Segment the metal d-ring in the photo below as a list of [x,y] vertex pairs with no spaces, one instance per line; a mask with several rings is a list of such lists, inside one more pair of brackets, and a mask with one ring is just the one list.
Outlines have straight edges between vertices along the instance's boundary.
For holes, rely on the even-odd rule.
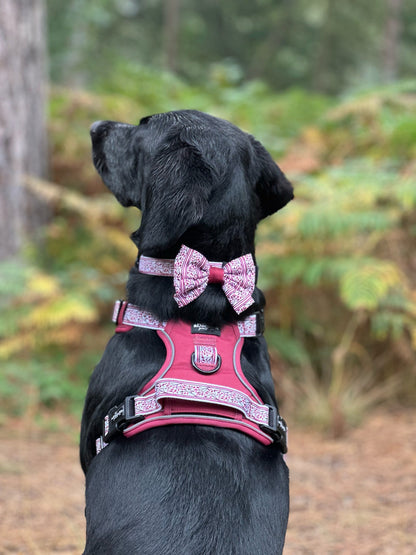
[[217,355],[217,364],[215,368],[208,370],[202,369],[198,367],[195,361],[195,352],[193,352],[191,356],[191,362],[194,369],[203,374],[212,374],[219,370],[222,360],[221,361],[221,357],[218,353]]

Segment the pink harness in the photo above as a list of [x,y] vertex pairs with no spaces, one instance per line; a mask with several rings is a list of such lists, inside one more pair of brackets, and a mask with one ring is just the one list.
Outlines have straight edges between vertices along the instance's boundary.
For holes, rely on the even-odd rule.
[[160,322],[152,314],[126,302],[116,301],[113,320],[117,325],[116,332],[124,332],[136,327],[154,329],[166,347],[166,359],[157,374],[135,395],[129,397],[120,405],[113,407],[104,419],[103,434],[95,443],[98,454],[115,435],[121,432],[128,438],[151,428],[175,424],[197,424],[232,429],[245,433],[265,445],[269,445],[274,442],[279,443],[283,452],[287,451],[287,426],[274,407],[263,403],[258,393],[242,373],[240,356],[245,337],[254,337],[263,331],[259,329],[259,313],[233,324],[228,324],[221,329],[208,327],[204,324],[191,324],[181,321]]

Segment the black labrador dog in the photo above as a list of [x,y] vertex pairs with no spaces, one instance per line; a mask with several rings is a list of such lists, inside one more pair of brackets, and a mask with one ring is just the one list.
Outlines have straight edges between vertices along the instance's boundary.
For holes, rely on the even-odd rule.
[[[125,333],[116,333],[110,340],[103,356],[91,377],[82,420],[80,453],[82,467],[86,475],[86,506],[87,536],[85,554],[198,555],[275,555],[282,552],[289,512],[288,472],[279,444],[264,445],[240,431],[203,425],[182,424],[158,427],[127,438],[121,434],[96,456],[95,442],[102,432],[102,422],[109,409],[135,393],[158,372],[165,358],[166,348],[154,330],[135,328]],[[143,118],[138,126],[108,121],[94,123],[91,128],[94,164],[103,181],[123,206],[136,206],[142,213],[140,228],[131,236],[142,255],[166,259],[175,258],[182,244],[199,251],[209,260],[226,262],[248,253],[254,254],[254,235],[258,222],[286,205],[293,197],[293,188],[264,147],[252,137],[228,122],[197,111],[183,110]],[[135,267],[131,270],[127,285],[128,301],[152,313],[160,320],[179,320],[221,327],[262,309],[265,303],[263,293],[256,287],[253,294],[255,303],[238,316],[217,284],[209,284],[201,296],[181,309],[173,298],[173,279],[139,273]],[[266,403],[276,406],[266,343],[262,335],[245,339],[241,357],[241,367],[245,376]]]

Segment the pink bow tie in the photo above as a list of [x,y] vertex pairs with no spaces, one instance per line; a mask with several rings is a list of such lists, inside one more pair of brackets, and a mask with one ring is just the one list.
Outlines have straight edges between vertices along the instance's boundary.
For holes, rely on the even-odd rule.
[[174,268],[173,273],[175,292],[174,297],[179,307],[185,306],[201,295],[209,283],[220,283],[227,298],[237,314],[241,313],[255,302],[252,296],[255,286],[255,279],[256,271],[252,255],[248,254],[232,260],[224,265],[220,263],[210,262],[199,252],[183,245],[174,261]]

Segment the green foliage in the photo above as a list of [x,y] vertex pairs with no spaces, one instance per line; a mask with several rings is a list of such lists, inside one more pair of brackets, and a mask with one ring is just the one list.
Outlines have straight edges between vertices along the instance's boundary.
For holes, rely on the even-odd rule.
[[387,297],[392,289],[398,286],[402,285],[402,277],[397,267],[394,263],[379,260],[375,260],[370,264],[367,262],[357,267],[353,267],[342,276],[340,284],[340,295],[345,304],[352,310],[365,309],[372,311],[377,309],[382,301]]
[[53,223],[45,229],[42,248],[30,247],[25,265],[9,262],[0,264],[0,304],[2,311],[0,330],[0,361],[3,371],[0,377],[0,412],[9,415],[13,413],[20,414],[32,406],[37,410],[43,406],[74,411],[79,415],[89,375],[99,358],[112,329],[110,322],[111,302],[124,295],[124,287],[128,266],[135,255],[135,249],[128,241],[128,231],[122,232],[123,223],[117,215],[121,212],[114,202],[108,203],[109,198],[93,198],[88,202],[79,193],[48,183],[36,182],[37,192],[52,201],[59,199],[54,208],[59,214]]
[[21,415],[32,406],[57,407],[67,409],[74,403],[78,404],[84,393],[84,387],[77,387],[72,384],[70,377],[66,368],[52,366],[44,361],[10,362],[4,364],[4,369],[0,376],[0,396],[3,412],[9,416],[16,415]]
[[[405,233],[416,204],[411,177],[403,178],[369,164],[356,166],[347,165],[342,169],[330,170],[312,178],[305,179],[296,188],[298,202],[281,214],[277,214],[260,227],[259,248],[265,268],[263,285],[269,288],[273,282],[289,286],[300,284],[309,287],[319,287],[325,285],[338,285],[340,298],[349,309],[376,310],[391,293],[399,291],[410,299],[412,293],[405,274],[407,267],[400,268],[404,257],[396,258],[390,254],[389,244],[401,228]],[[394,188],[388,186],[394,179]],[[414,241],[409,236],[409,246]],[[409,254],[406,263],[411,263]]]
[[[306,128],[291,145],[281,165],[297,176],[295,186],[296,201],[283,211],[262,224],[258,238],[258,250],[261,269],[260,282],[276,302],[269,309],[269,327],[279,330],[276,341],[272,332],[270,344],[279,357],[281,366],[289,365],[287,382],[280,380],[288,402],[300,419],[330,430],[337,436],[348,425],[355,424],[371,406],[388,401],[410,402],[416,391],[414,368],[416,364],[416,287],[413,255],[416,245],[416,198],[413,129],[415,101],[415,82],[407,82],[352,96],[328,111],[315,128]],[[295,358],[293,344],[302,345],[300,361]],[[281,337],[292,338],[285,344]]]
[[414,159],[416,154],[416,116],[405,117],[402,121],[398,121],[391,131],[390,134],[391,155],[392,155],[398,158],[406,158],[410,160]]
[[391,162],[375,163],[371,159],[351,160],[300,178],[295,187],[296,201],[289,207],[265,221],[259,228],[257,250],[260,268],[260,285],[268,290],[268,297],[277,300],[269,310],[270,345],[289,366],[292,386],[287,389],[294,398],[295,412],[303,421],[308,420],[337,434],[342,433],[346,426],[356,423],[370,406],[393,399],[410,400],[415,393],[414,369],[416,361],[416,286],[414,275],[416,191],[413,173],[394,170]]
[[322,128],[326,136],[327,155],[331,161],[339,158],[365,156],[383,160],[391,158],[400,163],[413,160],[415,152],[415,137],[416,81],[400,82],[381,89],[366,91],[359,94],[352,95],[328,113]]
[[100,96],[81,91],[72,92],[66,89],[56,88],[51,92],[49,110],[49,123],[52,172],[52,181],[80,190],[89,194],[105,191],[91,162],[91,152],[89,132],[89,127],[95,120],[106,119],[136,123],[144,113],[140,103],[124,96],[113,94]]
[[274,327],[265,330],[265,335],[268,345],[277,352],[279,353],[280,357],[293,366],[302,366],[307,364],[309,360],[309,356],[302,343],[285,330]]
[[[146,67],[125,63],[113,74],[109,74],[95,85],[96,94],[57,88],[52,91],[50,107],[53,173],[53,181],[74,187],[84,186],[90,192],[102,187],[91,162],[88,126],[97,119],[107,119],[132,123],[138,123],[141,117],[154,113],[180,109],[198,109],[229,120],[254,135],[265,144],[274,155],[281,155],[289,141],[297,135],[302,127],[318,120],[332,103],[327,97],[296,89],[277,95],[261,82],[255,81],[236,87],[223,82],[214,76],[203,86],[192,86],[169,74]],[[77,165],[77,172],[72,170]]]
[[[109,78],[115,82],[119,74],[121,87],[124,74],[121,70],[122,64],[151,65],[159,72],[169,68],[188,81],[202,84],[213,74],[220,82],[236,85],[255,79],[265,81],[276,92],[295,86],[332,94],[338,94],[363,82],[378,84],[390,78],[386,61],[390,49],[397,53],[397,74],[401,79],[415,74],[415,64],[413,52],[416,9],[413,0],[403,0],[396,19],[389,10],[387,2],[371,2],[360,0],[348,3],[328,0],[278,2],[270,0],[228,0],[224,2],[181,0],[177,5],[177,17],[169,17],[169,3],[152,0],[71,0],[48,0],[49,48],[53,81],[67,84],[82,83],[89,88]],[[388,30],[393,26],[401,29],[400,42],[396,50],[394,41],[389,41]]]

